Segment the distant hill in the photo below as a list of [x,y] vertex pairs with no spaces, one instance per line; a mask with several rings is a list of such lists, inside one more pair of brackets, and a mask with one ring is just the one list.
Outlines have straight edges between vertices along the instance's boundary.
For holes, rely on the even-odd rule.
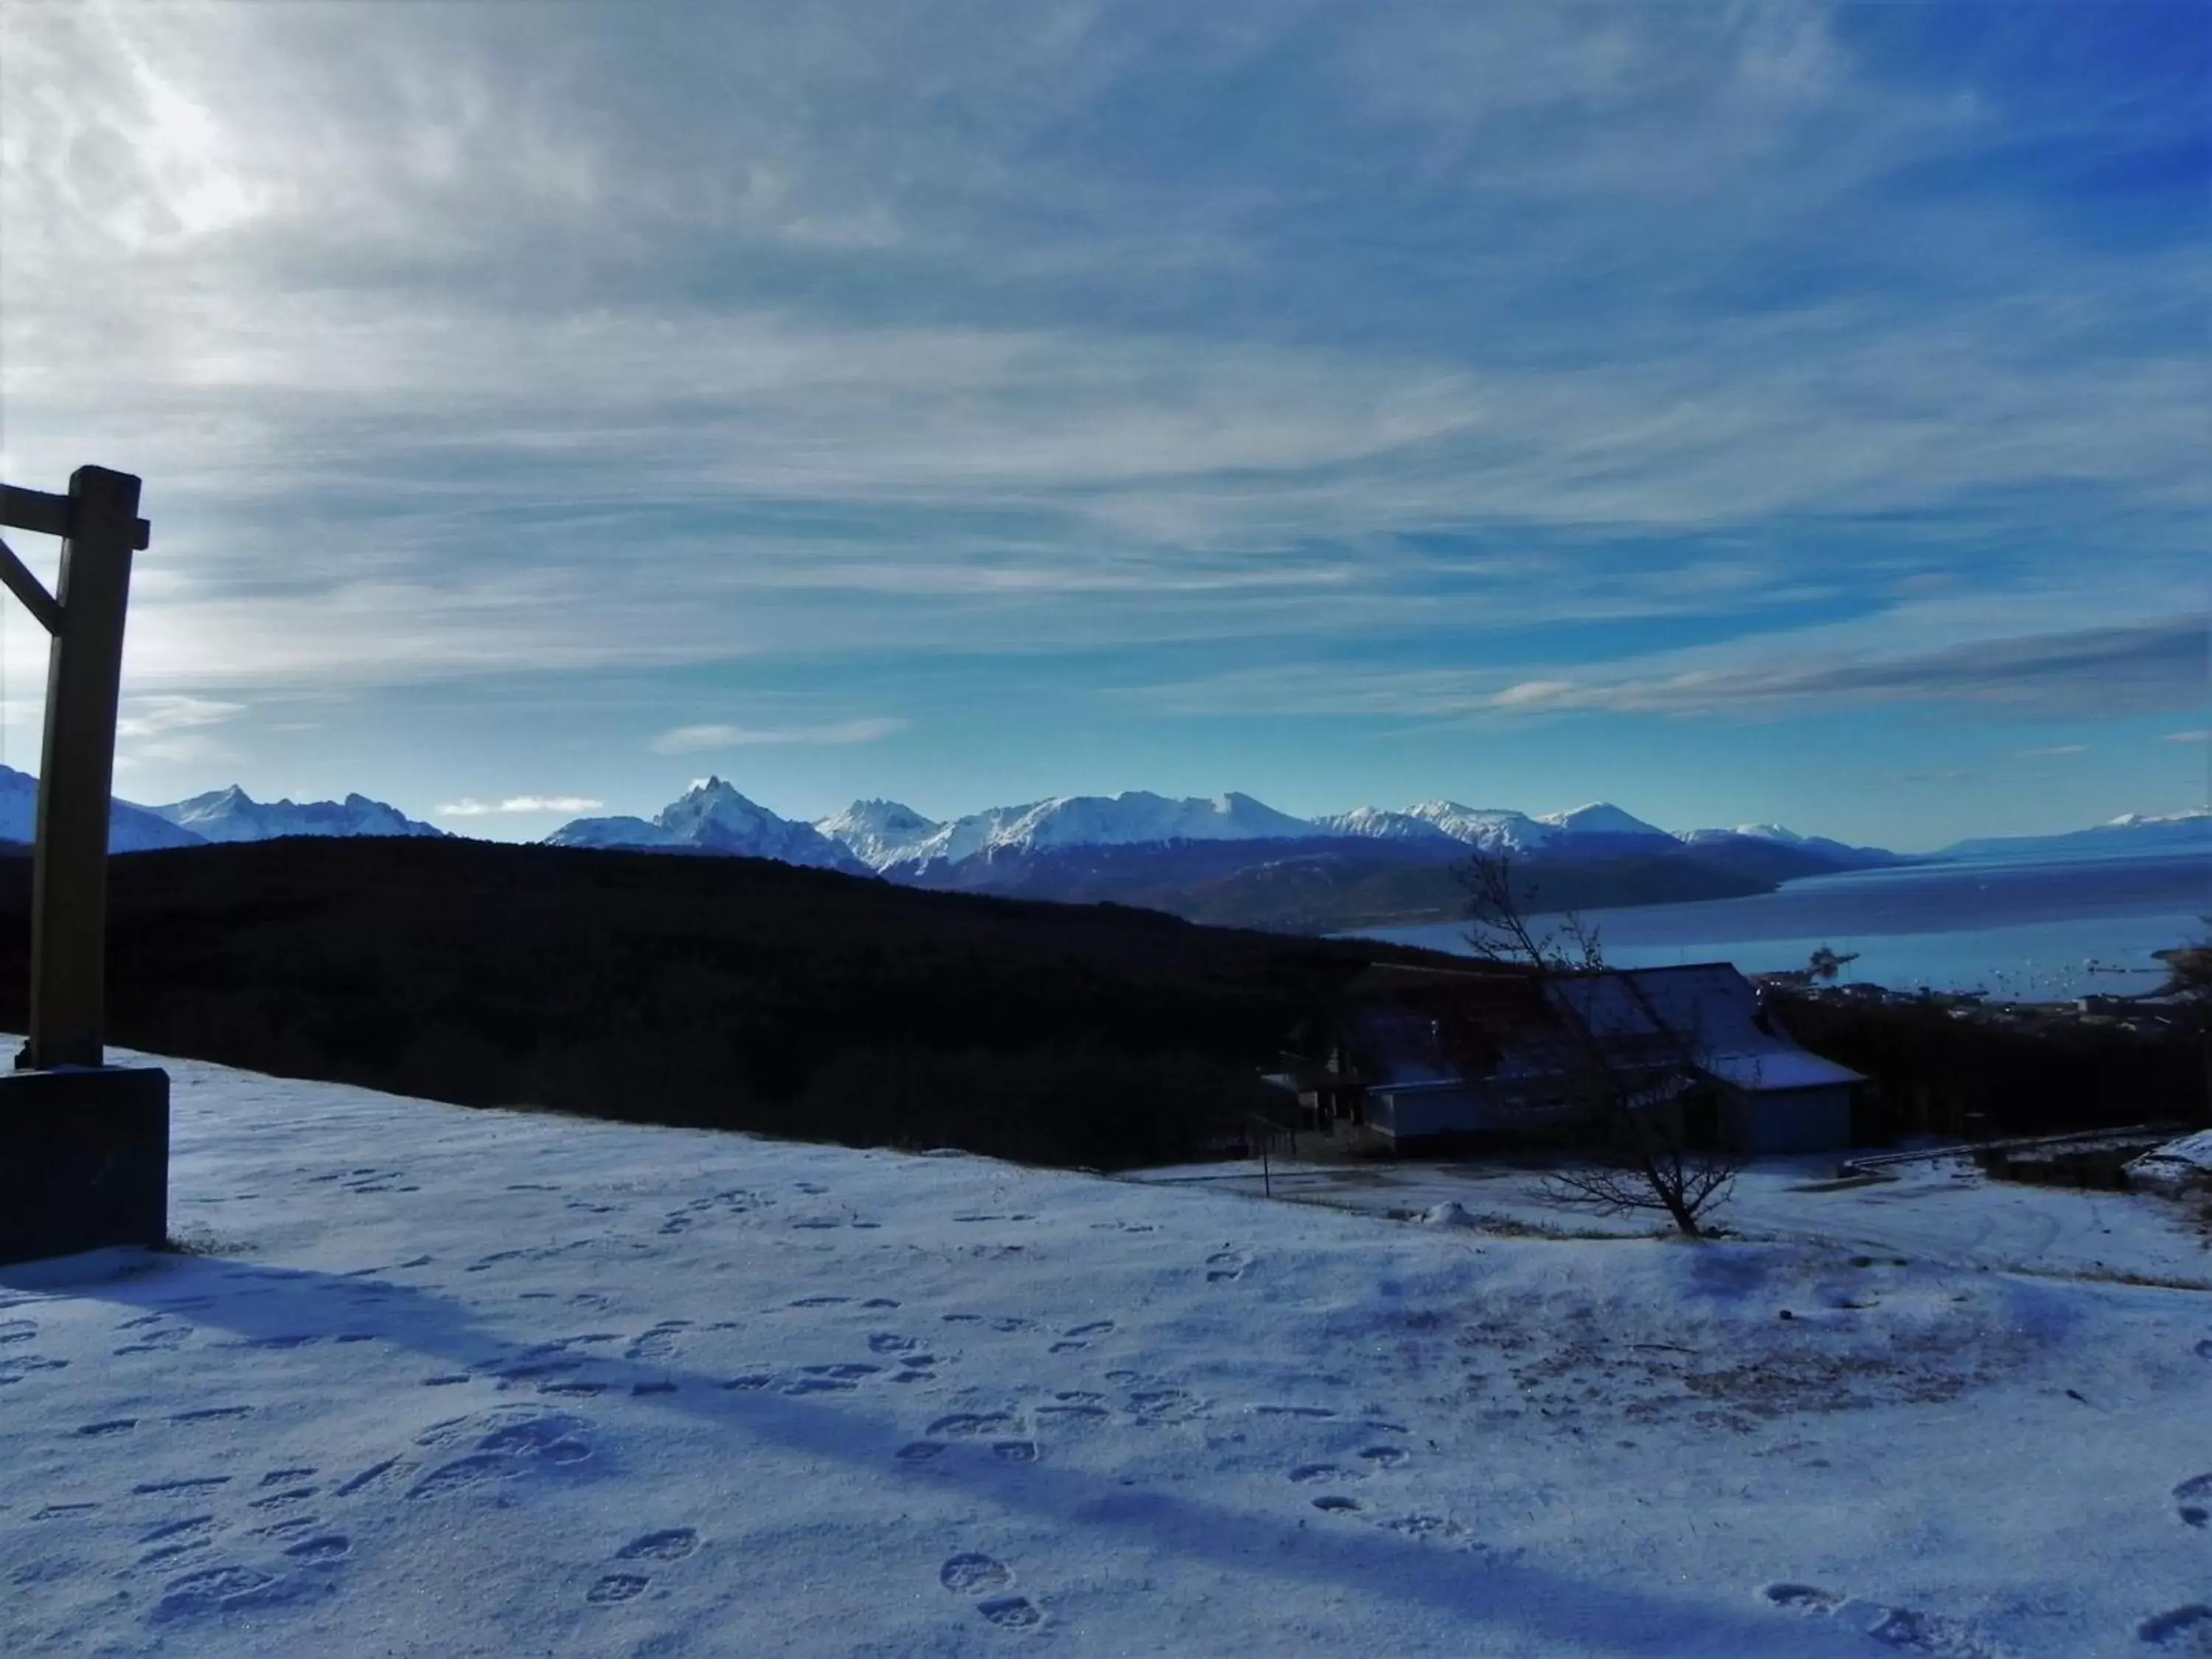
[[[1033,1161],[1101,1167],[1191,1158],[1272,1100],[1256,1080],[1289,1027],[1370,960],[1443,960],[1395,947],[1200,927],[1151,911],[1110,905],[1041,904],[935,891],[769,861],[439,839],[291,839],[202,847],[117,860],[109,881],[111,1040],[149,1050],[472,1104],[546,1107],[635,1120],[740,1128],[861,1145],[954,1146]],[[28,864],[0,860],[0,1024],[22,1029]]]
[[2160,815],[2127,814],[2089,829],[2044,836],[1978,838],[1955,842],[1935,855],[1942,858],[2100,858],[2199,851],[2212,858],[2212,809],[2201,808]]

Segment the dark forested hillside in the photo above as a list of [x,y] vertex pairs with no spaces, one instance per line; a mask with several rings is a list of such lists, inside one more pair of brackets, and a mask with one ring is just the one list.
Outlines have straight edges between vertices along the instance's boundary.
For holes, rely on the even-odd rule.
[[[951,1145],[1034,1161],[1103,1167],[1188,1156],[1260,1102],[1255,1075],[1290,1024],[1368,959],[1419,952],[1200,927],[1149,911],[932,893],[769,862],[428,840],[286,840],[132,854],[112,863],[110,1041],[155,1051],[473,1104],[548,1107],[624,1119],[751,1129],[856,1144]],[[26,999],[27,860],[0,864],[0,1017],[21,1030]]]

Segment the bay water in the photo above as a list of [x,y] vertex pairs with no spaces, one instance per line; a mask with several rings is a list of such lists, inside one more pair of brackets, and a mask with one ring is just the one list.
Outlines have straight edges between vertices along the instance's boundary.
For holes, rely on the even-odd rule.
[[[2166,970],[2152,952],[2203,939],[2212,929],[2212,860],[2196,852],[2035,862],[1984,857],[1792,880],[1774,892],[1737,898],[1586,912],[1609,966],[1639,967],[1727,960],[1747,974],[1805,968],[1817,947],[1856,954],[1836,981],[1875,983],[1899,990],[1983,991],[2001,1000],[2066,1000],[2092,993],[2142,994],[2162,984]],[[1465,923],[1376,930],[1367,936],[1463,954],[1469,950]]]

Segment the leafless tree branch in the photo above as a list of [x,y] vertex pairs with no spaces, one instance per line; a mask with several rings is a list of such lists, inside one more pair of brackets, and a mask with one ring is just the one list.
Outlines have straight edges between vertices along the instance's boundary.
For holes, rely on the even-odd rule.
[[[1536,893],[1516,878],[1510,854],[1477,851],[1463,873],[1470,894],[1468,942],[1479,957],[1534,972],[1543,981],[1559,1012],[1561,1068],[1569,1097],[1582,1101],[1608,1137],[1604,1159],[1555,1172],[1549,1184],[1560,1201],[1593,1206],[1599,1213],[1663,1211],[1683,1235],[1702,1237],[1701,1214],[1726,1198],[1740,1166],[1740,1160],[1719,1146],[1691,1146],[1678,1109],[1683,1094],[1697,1086],[1698,1032],[1663,1016],[1632,981],[1616,981],[1636,1002],[1650,1036],[1640,1044],[1608,1043],[1593,1018],[1605,968],[1597,930],[1570,911],[1553,930],[1540,931],[1530,918]],[[1559,990],[1576,984],[1588,988],[1579,1000]]]

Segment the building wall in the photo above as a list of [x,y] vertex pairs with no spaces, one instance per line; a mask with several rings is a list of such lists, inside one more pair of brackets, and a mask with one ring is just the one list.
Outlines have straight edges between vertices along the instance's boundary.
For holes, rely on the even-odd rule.
[[1791,1091],[1723,1091],[1723,1130],[1732,1149],[1754,1157],[1842,1150],[1851,1145],[1852,1087],[1846,1084]]
[[1546,1104],[1498,1097],[1481,1088],[1371,1092],[1366,1098],[1367,1125],[1400,1144],[1431,1138],[1486,1137],[1510,1143],[1524,1139],[1551,1139],[1572,1137],[1585,1121],[1585,1110],[1571,1103]]
[[1378,1091],[1368,1097],[1369,1126],[1400,1142],[1425,1137],[1468,1133],[1480,1127],[1481,1103],[1474,1091],[1427,1090],[1406,1092]]

